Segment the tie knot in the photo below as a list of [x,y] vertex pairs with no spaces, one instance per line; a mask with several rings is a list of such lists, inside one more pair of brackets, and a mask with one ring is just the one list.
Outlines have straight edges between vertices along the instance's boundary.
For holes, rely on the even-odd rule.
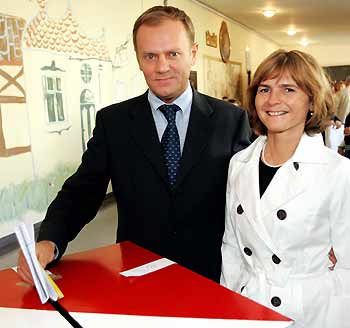
[[180,111],[180,107],[174,104],[170,105],[165,105],[165,104],[161,106],[160,105],[159,109],[163,114],[167,120],[168,122],[173,121],[175,121],[176,113],[179,109]]

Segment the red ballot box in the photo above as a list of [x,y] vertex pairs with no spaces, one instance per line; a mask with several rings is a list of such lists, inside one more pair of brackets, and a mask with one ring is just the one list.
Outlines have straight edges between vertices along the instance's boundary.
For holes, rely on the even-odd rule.
[[[177,264],[173,264],[150,273],[135,277],[125,277],[119,273],[159,259],[159,256],[140,247],[130,242],[122,243],[65,256],[61,260],[51,271],[60,278],[55,281],[65,296],[59,303],[70,312],[147,316],[219,319],[257,321],[266,321],[266,327],[275,322],[281,322],[280,327],[286,327],[292,324],[291,320],[261,305],[227,289],[206,278],[199,275]],[[49,304],[42,305],[34,288],[23,284],[15,271],[10,269],[0,271],[0,308],[34,309],[39,310],[54,310]]]

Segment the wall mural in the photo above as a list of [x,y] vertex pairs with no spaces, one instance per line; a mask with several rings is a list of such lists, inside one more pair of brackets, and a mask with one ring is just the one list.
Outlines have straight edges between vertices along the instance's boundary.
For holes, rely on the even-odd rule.
[[[16,1],[12,1],[14,9],[9,13],[0,13],[0,165],[1,169],[0,182],[0,238],[13,232],[14,225],[19,219],[35,223],[42,220],[48,205],[58,192],[67,176],[74,172],[94,128],[96,111],[109,104],[136,95],[146,90],[136,64],[129,61],[133,52],[130,32],[112,39],[116,31],[111,27],[109,43],[104,38],[109,26],[98,27],[104,32],[98,37],[92,37],[83,31],[71,7],[71,2],[67,0],[64,15],[48,15],[48,0],[32,0],[31,5],[36,4],[35,12],[27,17],[12,14],[16,9]],[[141,1],[135,1],[129,11],[135,13],[135,17],[130,17],[130,31],[134,20],[143,9]],[[117,12],[119,2],[109,2],[115,7],[105,6],[106,10]],[[18,0],[18,11],[21,11],[20,5]],[[129,74],[123,72],[128,67]],[[84,2],[78,4],[84,6]]]
[[235,100],[242,104],[242,72],[241,63],[231,61],[223,62],[219,59],[214,57],[204,56],[204,71],[205,75],[204,84],[204,93],[217,98],[221,99],[225,98]]

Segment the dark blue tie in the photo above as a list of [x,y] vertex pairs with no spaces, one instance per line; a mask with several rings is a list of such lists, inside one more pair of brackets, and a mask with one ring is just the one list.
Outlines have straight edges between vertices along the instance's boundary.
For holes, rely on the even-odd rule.
[[172,188],[175,186],[177,174],[181,156],[180,143],[179,136],[175,120],[176,116],[176,112],[181,109],[178,106],[173,104],[174,105],[163,105],[159,107],[159,108],[164,115],[168,123],[163,135],[161,141],[165,162],[167,168],[168,174],[168,179],[169,183]]

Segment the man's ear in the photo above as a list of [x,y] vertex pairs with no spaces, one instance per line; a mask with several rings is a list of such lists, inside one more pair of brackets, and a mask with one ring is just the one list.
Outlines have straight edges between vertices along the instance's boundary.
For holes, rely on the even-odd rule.
[[142,71],[142,70],[139,57],[136,49],[135,48],[135,53],[138,64],[140,70]]
[[196,42],[192,45],[191,52],[191,56],[192,58],[191,65],[194,66],[196,62],[198,50],[198,43]]

